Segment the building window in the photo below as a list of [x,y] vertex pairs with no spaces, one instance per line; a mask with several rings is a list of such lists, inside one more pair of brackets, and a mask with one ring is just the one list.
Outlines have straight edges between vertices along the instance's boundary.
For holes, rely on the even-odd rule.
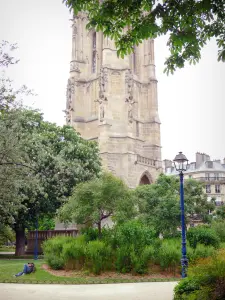
[[215,193],[220,193],[220,185],[215,185]]
[[95,73],[96,71],[96,32],[93,33],[92,49],[92,73]]
[[210,179],[210,174],[209,173],[205,173],[205,178],[208,182]]
[[206,193],[211,193],[211,185],[206,185]]
[[219,180],[219,173],[214,173],[214,178],[215,180]]
[[221,206],[222,205],[221,198],[220,197],[216,197],[215,204],[217,206]]

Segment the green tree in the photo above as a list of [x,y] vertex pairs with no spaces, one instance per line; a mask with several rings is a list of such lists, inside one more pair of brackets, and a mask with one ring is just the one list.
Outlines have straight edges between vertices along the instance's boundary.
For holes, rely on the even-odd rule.
[[213,211],[215,208],[215,204],[213,200],[213,198],[211,201],[207,201],[207,196],[203,191],[204,186],[203,183],[193,179],[189,179],[185,181],[184,188],[185,201],[186,219],[187,217],[186,222],[191,224],[196,217],[206,223],[210,222],[211,220],[211,216],[209,215],[209,211]]
[[225,61],[225,0],[179,0],[126,0],[128,1],[114,0],[99,1],[91,0],[63,0],[69,9],[73,10],[76,15],[80,11],[87,12],[89,19],[88,28],[93,28],[98,31],[103,31],[104,35],[114,39],[118,50],[118,55],[122,56],[133,52],[133,47],[148,38],[154,38],[168,34],[167,46],[169,47],[170,55],[165,62],[167,73],[173,73],[175,69],[184,67],[185,60],[194,64],[200,60],[201,56],[201,50],[209,39],[216,38],[218,49],[218,61]]
[[126,220],[134,216],[135,212],[134,204],[132,200],[132,193],[121,179],[117,178],[109,173],[105,173],[99,178],[97,178],[84,183],[78,184],[68,202],[59,210],[59,219],[65,223],[73,221],[79,224],[83,224],[91,226],[96,225],[98,229],[99,236],[101,236],[102,225],[102,221],[110,217],[115,221],[118,222]]
[[225,206],[223,205],[219,207],[217,207],[217,208],[215,212],[216,212],[216,217],[220,220],[225,220]]
[[[76,184],[90,179],[97,175],[100,171],[100,159],[98,153],[98,148],[96,143],[83,140],[74,130],[72,127],[66,126],[61,127],[43,120],[42,114],[37,110],[25,108],[20,102],[20,98],[32,92],[25,87],[18,90],[14,90],[12,81],[6,78],[3,72],[0,76],[0,187],[0,218],[2,223],[11,225],[16,230],[16,254],[20,255],[24,253],[25,227],[31,228],[37,218],[52,217],[57,209],[67,198]],[[17,47],[6,42],[0,43],[0,64],[1,70],[17,62],[10,53]]]
[[[178,177],[172,176],[167,176],[162,174],[158,178],[155,184],[140,186],[136,188],[134,193],[138,200],[137,201],[139,209],[140,218],[149,224],[155,227],[158,233],[161,233],[165,235],[172,235],[176,233],[177,229],[180,225],[180,206],[179,183]],[[184,181],[185,219],[186,217],[186,224],[191,223],[196,216],[204,222],[210,222],[209,210],[213,210],[215,206],[213,202],[208,202],[201,183],[192,179]]]
[[44,215],[53,216],[56,210],[70,196],[73,189],[78,183],[89,180],[100,173],[100,161],[98,153],[98,148],[96,143],[83,140],[75,131],[72,127],[66,126],[61,127],[51,123],[43,121],[43,117],[39,112],[30,110],[22,110],[21,129],[24,136],[24,143],[22,147],[26,156],[24,159],[26,165],[28,165],[32,168],[28,173],[29,180],[23,181],[19,188],[19,194],[22,207],[19,209],[15,218],[15,227],[17,240],[16,249],[16,254],[24,251],[24,231],[27,226],[31,226],[37,218],[43,218]]

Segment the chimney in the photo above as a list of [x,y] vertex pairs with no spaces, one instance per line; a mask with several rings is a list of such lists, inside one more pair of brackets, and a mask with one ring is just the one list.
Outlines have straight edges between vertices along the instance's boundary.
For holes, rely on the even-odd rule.
[[214,162],[219,163],[221,164],[221,160],[220,159],[216,159],[215,161],[214,159]]
[[210,160],[210,156],[204,153],[197,152],[196,155],[196,168],[199,168],[202,163],[206,161],[209,161]]
[[167,159],[166,159],[162,162],[164,162],[164,165],[165,169],[169,167],[172,167],[173,165],[172,161]]

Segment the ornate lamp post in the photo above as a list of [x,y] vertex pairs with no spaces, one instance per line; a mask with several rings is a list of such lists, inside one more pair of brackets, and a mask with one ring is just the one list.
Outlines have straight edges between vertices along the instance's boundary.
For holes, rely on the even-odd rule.
[[186,229],[185,224],[184,205],[184,196],[183,177],[183,171],[187,171],[188,160],[185,155],[181,152],[180,151],[178,155],[176,155],[176,156],[174,160],[173,160],[175,168],[179,173],[180,181],[180,199],[181,219],[182,239],[182,256],[181,260],[182,272],[182,278],[185,278],[187,275],[188,260],[186,254]]

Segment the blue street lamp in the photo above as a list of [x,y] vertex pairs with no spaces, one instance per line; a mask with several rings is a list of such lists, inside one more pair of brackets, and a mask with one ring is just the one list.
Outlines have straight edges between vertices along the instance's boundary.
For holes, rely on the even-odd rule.
[[182,256],[181,260],[182,272],[182,278],[185,278],[187,275],[188,260],[186,254],[186,230],[185,223],[184,204],[184,196],[183,177],[183,172],[187,170],[188,160],[185,155],[181,153],[180,151],[178,155],[176,155],[176,156],[174,160],[173,160],[175,168],[179,173],[180,179],[180,199],[181,219],[182,239]]

